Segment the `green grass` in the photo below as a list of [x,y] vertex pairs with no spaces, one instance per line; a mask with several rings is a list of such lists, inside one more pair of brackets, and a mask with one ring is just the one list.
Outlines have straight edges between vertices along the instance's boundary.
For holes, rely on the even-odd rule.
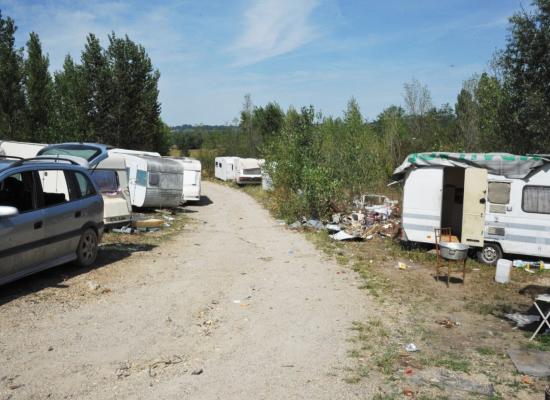
[[434,365],[440,367],[446,368],[450,370],[468,373],[470,372],[471,364],[469,360],[461,359],[457,356],[453,356],[448,358],[443,358],[435,360]]
[[480,347],[476,348],[476,350],[480,355],[487,356],[491,356],[496,355],[496,351],[495,351],[492,349],[491,348],[482,346],[483,347]]
[[[533,341],[529,341],[528,346],[531,349],[541,351],[550,351],[550,334],[546,334],[542,335],[537,335],[534,339]],[[529,337],[533,334],[529,333],[525,335]]]

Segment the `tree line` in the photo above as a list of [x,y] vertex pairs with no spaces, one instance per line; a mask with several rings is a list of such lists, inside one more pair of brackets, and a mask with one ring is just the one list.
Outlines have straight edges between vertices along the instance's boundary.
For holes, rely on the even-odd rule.
[[161,107],[158,98],[158,82],[160,75],[153,67],[151,60],[142,46],[125,37],[117,37],[113,31],[108,37],[108,46],[103,48],[98,38],[92,33],[88,35],[78,63],[70,55],[66,56],[62,69],[51,74],[49,70],[49,57],[43,51],[38,33],[31,32],[24,48],[17,48],[15,44],[16,25],[12,18],[2,16],[0,10],[0,139],[44,143],[75,141],[99,142],[122,148],[166,151],[170,143],[170,131],[160,118]]
[[[429,88],[416,79],[404,84],[403,105],[393,105],[386,108],[373,121],[367,121],[362,115],[356,100],[351,98],[341,117],[324,116],[311,106],[297,110],[292,107],[285,111],[275,103],[257,107],[253,105],[250,96],[245,96],[238,126],[226,130],[208,131],[188,129],[187,133],[194,136],[195,143],[188,142],[185,150],[197,146],[193,154],[202,159],[207,174],[213,167],[215,155],[230,155],[265,158],[267,169],[273,180],[275,189],[271,197],[275,210],[280,216],[291,218],[304,215],[321,217],[341,208],[357,195],[370,190],[386,192],[393,171],[409,153],[429,151],[474,152],[550,153],[550,0],[534,0],[532,10],[522,10],[511,17],[505,48],[497,52],[491,62],[491,71],[476,75],[464,82],[454,105],[447,104],[437,107],[433,105]],[[182,143],[181,134],[175,133],[176,143]]]

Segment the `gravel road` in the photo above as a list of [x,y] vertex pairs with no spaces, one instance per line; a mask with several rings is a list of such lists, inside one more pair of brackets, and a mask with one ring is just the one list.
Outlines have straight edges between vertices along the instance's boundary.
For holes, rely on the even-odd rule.
[[279,225],[248,195],[225,186],[204,182],[203,193],[208,199],[200,205],[188,206],[190,222],[177,236],[154,248],[135,252],[114,262],[100,264],[97,268],[72,274],[68,265],[0,288],[0,399],[122,399],[329,399],[370,398],[371,384],[349,384],[344,381],[347,367],[353,367],[353,359],[348,356],[351,322],[366,319],[369,303],[366,294],[357,288],[360,282],[356,276],[326,257],[301,235]]

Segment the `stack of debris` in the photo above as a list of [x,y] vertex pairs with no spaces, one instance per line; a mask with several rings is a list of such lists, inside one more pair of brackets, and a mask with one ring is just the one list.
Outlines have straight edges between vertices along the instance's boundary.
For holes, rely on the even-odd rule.
[[138,213],[134,213],[130,224],[118,228],[112,229],[112,232],[129,234],[138,233],[144,233],[157,232],[164,228],[171,226],[170,222],[174,221],[174,217],[170,216],[170,212],[166,212],[165,210],[155,210],[156,215]]
[[399,216],[400,212],[397,201],[393,201],[385,196],[375,195],[363,195],[360,199],[354,202],[354,206],[347,213],[337,213],[332,216],[332,221],[326,224],[314,219],[308,220],[304,218],[300,221],[295,222],[289,226],[291,229],[306,228],[318,230],[327,229],[331,234],[331,238],[338,241],[347,240],[369,240],[376,236],[390,238],[394,238],[399,234],[400,224]]

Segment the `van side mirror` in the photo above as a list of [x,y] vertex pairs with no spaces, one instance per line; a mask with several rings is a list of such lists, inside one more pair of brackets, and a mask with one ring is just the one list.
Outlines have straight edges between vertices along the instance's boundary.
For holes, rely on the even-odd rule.
[[17,208],[16,207],[6,206],[0,206],[0,218],[2,218],[11,217],[19,214],[19,212]]

